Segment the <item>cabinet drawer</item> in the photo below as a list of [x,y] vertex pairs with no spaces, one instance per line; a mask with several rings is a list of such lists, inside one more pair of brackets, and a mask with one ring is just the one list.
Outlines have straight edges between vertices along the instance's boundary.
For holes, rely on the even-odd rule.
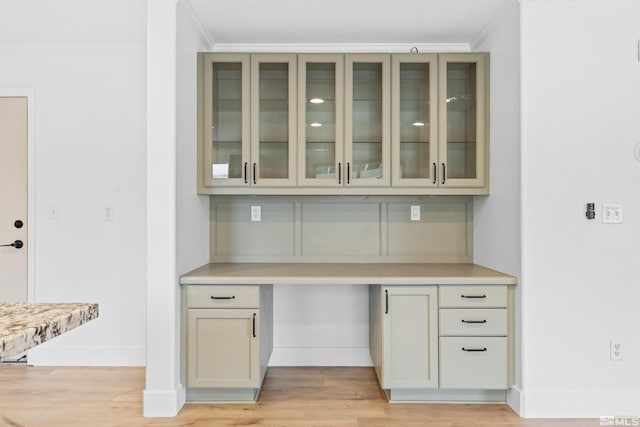
[[439,308],[454,307],[475,307],[479,308],[486,307],[507,307],[507,287],[503,285],[469,285],[465,286],[440,286],[439,291]]
[[507,309],[471,309],[439,309],[439,319],[440,335],[453,336],[507,336]]
[[507,337],[443,337],[439,339],[440,349],[440,388],[489,389],[508,389],[508,370]]
[[187,293],[187,306],[190,308],[259,308],[260,294],[259,286],[246,286],[206,285],[200,286],[196,285],[188,286]]

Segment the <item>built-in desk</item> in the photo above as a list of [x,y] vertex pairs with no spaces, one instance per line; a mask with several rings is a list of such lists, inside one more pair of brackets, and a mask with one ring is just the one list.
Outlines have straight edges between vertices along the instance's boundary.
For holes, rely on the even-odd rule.
[[273,285],[367,285],[369,289],[369,337],[371,358],[381,385],[392,401],[463,401],[486,402],[505,401],[507,389],[513,384],[514,358],[514,293],[515,277],[473,264],[355,264],[212,263],[203,266],[181,277],[183,306],[183,348],[184,372],[188,401],[253,401],[257,398],[273,347]]
[[180,277],[180,283],[184,285],[197,284],[373,284],[385,285],[400,284],[418,284],[422,285],[439,284],[463,284],[472,285],[493,284],[516,285],[515,277],[473,264],[446,263],[438,264],[409,263],[405,264],[385,263],[360,264],[340,263],[209,263]]

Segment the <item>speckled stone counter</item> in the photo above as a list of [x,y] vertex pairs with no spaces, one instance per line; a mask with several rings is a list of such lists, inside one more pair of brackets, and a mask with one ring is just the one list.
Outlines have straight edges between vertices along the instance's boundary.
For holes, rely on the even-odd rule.
[[0,303],[0,360],[14,356],[92,320],[98,317],[98,304],[92,303]]

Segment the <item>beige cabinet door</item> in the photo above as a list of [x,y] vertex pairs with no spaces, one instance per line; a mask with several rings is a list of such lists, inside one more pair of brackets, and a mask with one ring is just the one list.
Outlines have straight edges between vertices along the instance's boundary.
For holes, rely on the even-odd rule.
[[217,387],[234,388],[259,388],[261,379],[259,353],[259,310],[233,309],[189,309],[187,323],[187,387],[204,387],[213,388]]
[[251,181],[250,168],[250,56],[246,54],[206,54],[199,57],[202,77],[202,133],[200,137],[201,173],[204,187],[248,187]]
[[0,281],[0,302],[27,302],[28,277],[27,279],[28,262],[27,239],[27,198],[28,188],[27,184],[28,168],[27,160],[28,154],[27,97],[0,97]]
[[488,55],[481,53],[461,53],[457,54],[438,54],[439,72],[439,168],[438,183],[440,187],[484,187],[487,183],[486,171],[487,147],[487,138],[488,80]]
[[383,334],[383,361],[381,385],[383,389],[404,388],[438,388],[438,327],[437,286],[395,286],[382,288]]
[[297,58],[295,54],[252,54],[251,59],[251,153],[250,184],[254,187],[272,187],[295,186],[296,182],[297,149],[296,122]]
[[392,182],[394,187],[438,187],[438,142],[437,99],[438,71],[436,54],[393,54],[392,59],[392,140],[393,177]]
[[346,166],[344,186],[350,187],[387,187],[391,184],[390,115],[390,96],[391,56],[387,54],[350,54],[345,56],[345,162]]
[[300,54],[298,60],[298,185],[314,187],[344,187],[346,169],[344,154],[344,54]]

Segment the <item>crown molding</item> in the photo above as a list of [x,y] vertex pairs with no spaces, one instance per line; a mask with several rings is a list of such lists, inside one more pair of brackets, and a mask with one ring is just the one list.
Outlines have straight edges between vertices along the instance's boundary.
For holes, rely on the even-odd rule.
[[396,53],[403,52],[410,53],[416,47],[419,53],[432,52],[471,52],[471,45],[467,43],[384,43],[366,43],[362,44],[344,43],[227,43],[217,43],[212,46],[211,52],[254,52],[259,53],[282,52],[307,53],[329,52],[362,53],[369,52]]
[[197,33],[200,40],[205,47],[206,50],[211,51],[215,45],[214,41],[206,30],[204,26],[188,0],[183,0],[178,3],[182,5],[193,25]]
[[146,43],[142,42],[125,42],[121,43],[111,42],[11,42],[7,43],[0,43],[0,51],[146,51]]

